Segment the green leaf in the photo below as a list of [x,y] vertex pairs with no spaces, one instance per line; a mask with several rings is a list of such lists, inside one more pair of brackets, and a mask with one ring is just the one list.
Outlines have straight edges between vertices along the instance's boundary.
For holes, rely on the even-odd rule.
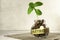
[[35,9],[36,15],[39,15],[37,16],[42,15],[42,13],[39,9]]
[[28,10],[28,14],[32,14],[31,13],[33,10],[33,8],[29,7]]
[[34,8],[34,4],[35,3],[31,2],[29,3],[29,7],[30,7]]
[[40,6],[44,4],[41,2],[36,2],[35,4],[35,8],[36,6]]

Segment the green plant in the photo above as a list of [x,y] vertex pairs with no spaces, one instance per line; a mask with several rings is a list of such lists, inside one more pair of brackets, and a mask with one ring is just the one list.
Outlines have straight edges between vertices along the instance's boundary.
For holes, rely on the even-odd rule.
[[36,8],[36,7],[41,6],[44,4],[41,2],[34,2],[36,3],[31,2],[29,3],[28,14],[32,14],[31,13],[34,9],[37,16],[42,15],[42,14],[41,10],[37,9]]

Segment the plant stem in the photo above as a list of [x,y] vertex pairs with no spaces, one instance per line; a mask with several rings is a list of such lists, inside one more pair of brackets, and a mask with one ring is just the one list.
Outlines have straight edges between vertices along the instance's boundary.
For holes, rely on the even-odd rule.
[[[38,21],[39,18],[38,15],[36,15]],[[35,7],[34,10],[36,10]]]
[[39,17],[37,14],[37,17],[36,15],[38,21]]

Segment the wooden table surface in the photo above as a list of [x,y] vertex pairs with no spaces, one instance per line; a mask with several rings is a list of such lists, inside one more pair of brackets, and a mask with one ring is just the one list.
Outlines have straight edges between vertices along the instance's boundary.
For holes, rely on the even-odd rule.
[[33,35],[29,33],[25,33],[23,34],[15,34],[9,35],[5,35],[6,37],[10,37],[18,39],[27,40],[55,40],[53,39],[58,40],[56,39],[60,40],[60,34],[58,33],[51,33],[47,36],[45,37],[47,38],[43,37],[38,38],[33,36]]

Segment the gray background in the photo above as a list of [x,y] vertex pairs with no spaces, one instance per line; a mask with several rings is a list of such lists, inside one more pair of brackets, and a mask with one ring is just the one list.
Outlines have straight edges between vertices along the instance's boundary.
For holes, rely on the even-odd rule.
[[38,6],[39,10],[40,8],[43,13],[43,15],[39,16],[39,19],[44,19],[47,21],[45,22],[48,27],[50,28],[50,32],[60,32],[60,0],[0,0],[0,30],[30,30],[31,26],[34,24],[34,20],[38,19],[37,18],[35,15],[35,14],[34,10],[31,15],[28,15],[27,13],[28,3],[32,1],[33,2],[40,1],[44,3],[44,5],[40,7],[39,8]]

